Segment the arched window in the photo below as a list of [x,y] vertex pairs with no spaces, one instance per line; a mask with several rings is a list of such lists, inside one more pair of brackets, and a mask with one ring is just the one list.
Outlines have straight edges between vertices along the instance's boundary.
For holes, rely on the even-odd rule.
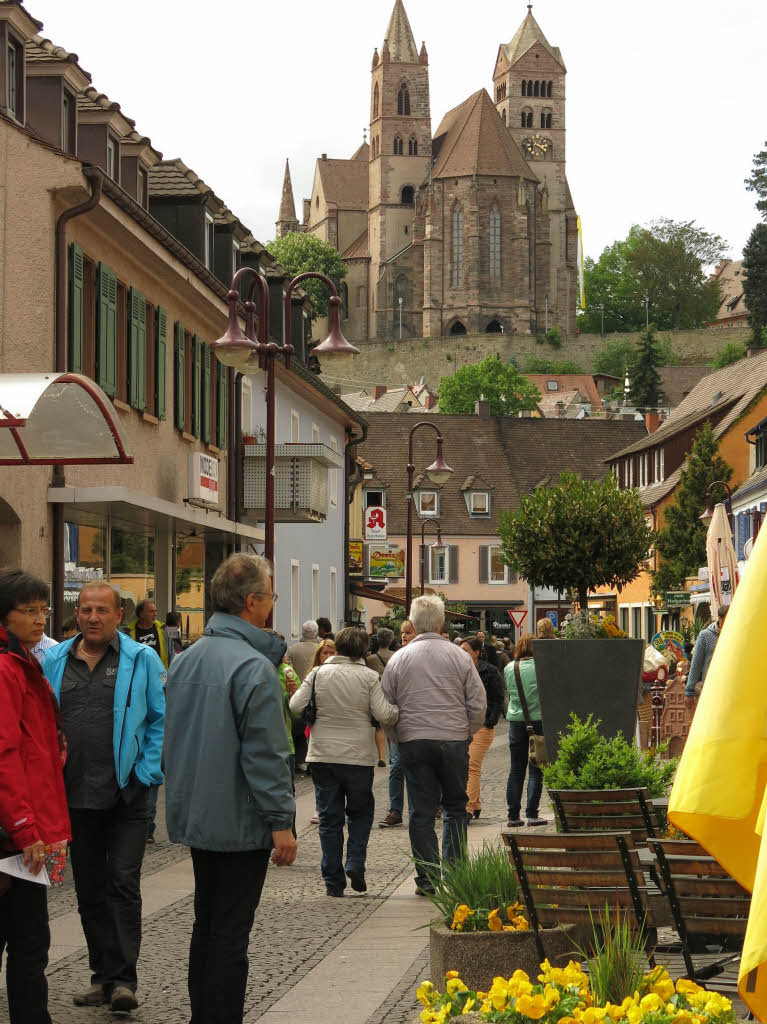
[[485,329],[486,333],[503,333],[503,328],[501,323],[497,320],[491,320]]
[[399,90],[398,97],[397,111],[399,115],[410,116],[410,102],[409,91],[406,83],[403,82]]
[[403,155],[403,142],[402,137],[396,136],[394,140],[393,147],[393,151],[394,155]]
[[526,87],[527,83],[523,80],[521,83],[521,95],[524,96],[527,94],[526,91]]
[[546,115],[546,119],[545,128],[550,129],[551,129],[552,125],[552,114],[553,113],[549,112]]
[[489,272],[491,278],[499,278],[501,274],[501,221],[500,212],[494,203],[490,211],[489,230]]
[[403,299],[403,304],[407,304],[407,278],[403,273],[397,276],[395,283],[395,304],[399,306],[399,300]]
[[534,88],[533,95],[537,97],[538,95],[539,97],[539,81],[535,81],[534,84]]
[[528,80],[527,83],[527,93],[528,97],[533,95],[533,84],[532,80]]
[[522,128],[533,128],[533,111],[529,108],[525,108],[522,112]]
[[507,120],[506,109],[505,111],[505,108],[502,112],[502,119],[505,126],[507,122]]
[[461,321],[457,321],[450,327],[450,334],[455,336],[456,335],[463,335],[467,334],[465,325]]
[[547,97],[551,97],[552,95],[552,85],[553,85],[552,81],[548,81],[547,84]]
[[365,306],[365,295],[366,289],[364,285],[358,285],[356,291],[356,304],[358,308]]
[[452,224],[452,287],[460,287],[463,283],[463,213],[460,207],[456,205],[453,211]]
[[373,119],[378,118],[379,114],[379,101],[380,97],[379,90],[379,86],[377,82],[374,87],[373,102]]
[[408,144],[408,154],[412,156],[418,156],[418,144],[417,139],[410,138]]
[[521,117],[521,127],[525,128],[527,125],[527,118],[526,113],[522,110]]
[[401,203],[404,205],[414,205],[414,190],[413,186],[407,185],[402,188],[401,193]]

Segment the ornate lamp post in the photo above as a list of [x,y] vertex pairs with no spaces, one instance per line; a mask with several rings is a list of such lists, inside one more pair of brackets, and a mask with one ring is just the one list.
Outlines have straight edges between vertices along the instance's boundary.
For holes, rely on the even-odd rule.
[[420,580],[420,594],[423,595],[425,590],[426,563],[427,551],[427,547],[425,541],[425,533],[427,525],[431,524],[436,526],[437,534],[437,539],[428,546],[431,551],[437,550],[443,547],[440,523],[436,520],[423,519],[421,531],[420,564],[419,562]]
[[711,483],[708,487],[706,493],[707,506],[705,511],[698,518],[707,525],[713,517],[713,507],[711,498],[714,488],[721,487],[727,492],[727,512],[729,525],[731,531],[733,526],[732,517],[732,491],[728,484],[724,481],[719,480]]
[[431,482],[438,486],[448,482],[453,471],[444,460],[442,452],[443,438],[440,430],[434,423],[427,420],[419,422],[410,430],[408,446],[407,485],[407,527],[406,550],[406,595],[405,599],[406,613],[409,616],[412,599],[412,582],[411,573],[412,569],[413,515],[413,487],[415,468],[413,461],[413,440],[415,432],[422,427],[429,427],[437,433],[437,442],[436,459],[425,471]]

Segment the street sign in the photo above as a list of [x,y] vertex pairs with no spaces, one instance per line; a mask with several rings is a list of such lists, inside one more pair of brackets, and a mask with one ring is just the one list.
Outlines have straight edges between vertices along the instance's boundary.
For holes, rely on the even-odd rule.
[[508,614],[514,624],[517,628],[521,628],[524,621],[528,614],[527,609],[523,610],[508,610]]
[[545,616],[551,620],[553,625],[555,629],[558,628],[558,610],[549,610],[545,612]]
[[663,595],[663,603],[668,607],[676,607],[689,606],[691,602],[690,595],[688,592],[665,592]]
[[387,521],[386,508],[381,506],[369,506],[364,513],[364,539],[367,541],[376,541],[385,540],[387,536]]

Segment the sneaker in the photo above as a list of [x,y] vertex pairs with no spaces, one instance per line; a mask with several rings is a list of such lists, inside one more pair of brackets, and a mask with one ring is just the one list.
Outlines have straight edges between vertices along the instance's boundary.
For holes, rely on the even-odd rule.
[[367,891],[367,887],[364,872],[360,871],[349,870],[346,873],[350,881],[351,887],[354,891],[362,893]]
[[383,768],[387,766],[385,760],[379,760],[377,765],[379,768]]
[[134,992],[125,986],[116,986],[112,991],[110,1005],[111,1011],[122,1012],[138,1009],[138,1001]]
[[506,828],[518,828],[524,826],[524,822],[520,819],[508,819]]
[[310,823],[319,825],[319,821],[318,810],[314,809],[316,810],[310,819]]
[[378,823],[380,828],[390,828],[402,825],[403,821],[402,816],[397,814],[390,810],[384,819]]
[[92,984],[89,989],[83,992],[77,993],[73,996],[73,1003],[77,1006],[98,1006],[107,1003],[108,1001],[103,985],[99,984]]
[[546,826],[549,820],[538,817],[527,819],[527,826]]
[[153,834],[151,834],[146,837],[146,843],[149,844],[155,844],[156,840]]

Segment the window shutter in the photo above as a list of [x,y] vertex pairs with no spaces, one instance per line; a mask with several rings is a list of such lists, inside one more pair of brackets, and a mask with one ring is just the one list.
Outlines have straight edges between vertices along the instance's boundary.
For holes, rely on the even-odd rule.
[[135,409],[143,412],[145,408],[146,350],[146,301],[142,293],[135,288],[131,288],[128,301],[129,319],[129,339],[128,350],[129,372],[129,403]]
[[488,583],[489,577],[489,545],[481,545],[479,548],[479,564],[478,579],[479,583]]
[[217,363],[217,416],[216,445],[221,449],[226,449],[227,429],[227,367],[220,363]]
[[759,522],[757,528],[754,532],[754,539],[755,541],[761,527],[764,523],[765,517],[767,514],[767,502],[761,502],[759,507],[760,513],[760,517]]
[[210,443],[211,437],[211,351],[209,345],[202,344],[202,373],[201,396],[201,438],[204,443]]
[[76,244],[72,243],[69,248],[69,354],[68,367],[70,372],[81,373],[83,368],[83,305],[84,265],[83,252]]
[[156,363],[155,368],[155,413],[158,419],[166,420],[166,388],[167,344],[167,310],[161,306],[156,309],[155,354]]
[[117,306],[117,283],[116,276],[104,263],[100,263],[98,275],[99,307],[97,325],[98,332],[97,345],[96,374],[97,383],[108,396],[113,398],[116,393]]
[[174,326],[174,416],[175,426],[180,430],[185,430],[185,336],[183,323],[177,321]]
[[458,560],[459,550],[457,546],[453,545],[448,545],[447,554],[449,560],[448,573],[448,583],[458,583]]
[[749,522],[749,517],[744,513],[739,513],[736,518],[736,529],[737,543],[736,547],[737,553],[737,558],[739,561],[744,559],[744,550],[745,544],[748,538]]
[[194,436],[200,438],[200,409],[201,387],[201,343],[198,335],[194,334],[192,340],[192,385],[191,408],[191,431]]

